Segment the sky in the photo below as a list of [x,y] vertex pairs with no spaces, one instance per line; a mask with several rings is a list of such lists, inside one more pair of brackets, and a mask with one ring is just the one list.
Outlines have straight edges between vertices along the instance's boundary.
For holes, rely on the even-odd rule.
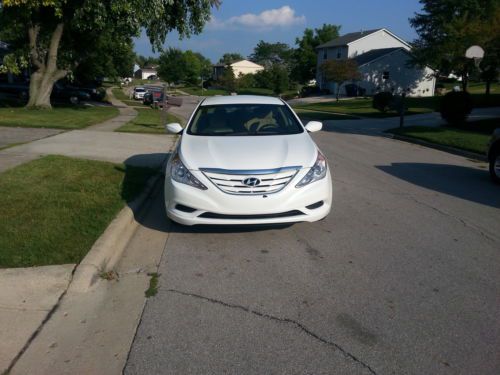
[[[216,63],[225,52],[237,52],[246,57],[251,54],[256,44],[261,40],[272,43],[281,42],[294,46],[296,37],[301,37],[305,28],[316,28],[325,23],[341,25],[340,34],[377,28],[386,28],[403,39],[410,42],[416,38],[416,34],[407,20],[422,9],[418,0],[354,0],[350,1],[326,0],[224,0],[218,10],[214,8],[211,19],[201,34],[192,36],[188,39],[179,40],[178,34],[174,32],[168,35],[164,48],[172,47],[199,52]],[[145,56],[156,56],[144,32],[140,37],[135,39],[135,52]]]

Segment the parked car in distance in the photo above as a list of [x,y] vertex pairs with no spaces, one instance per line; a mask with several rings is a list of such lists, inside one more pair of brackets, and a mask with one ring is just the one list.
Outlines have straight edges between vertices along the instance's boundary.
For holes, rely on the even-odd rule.
[[151,105],[153,102],[153,95],[151,91],[148,91],[144,94],[143,99],[143,104],[146,105]]
[[260,96],[222,96],[206,98],[199,104],[185,129],[175,123],[166,125],[167,131],[182,135],[167,164],[165,180],[165,202],[167,215],[174,221],[185,225],[206,224],[266,224],[289,223],[305,221],[312,222],[323,219],[330,211],[332,199],[332,182],[327,161],[308,133],[321,130],[322,123],[313,121],[304,126],[289,105],[279,98]]
[[135,87],[133,91],[133,99],[138,100],[142,100],[146,92],[145,88],[143,87]]
[[162,88],[158,89],[154,88],[156,89],[148,89],[144,95],[143,98],[143,104],[148,105],[155,104],[153,103],[158,102],[163,95]]
[[489,143],[488,151],[489,169],[491,178],[495,183],[500,183],[500,128],[497,128],[493,133]]
[[29,82],[20,82],[10,83],[4,82],[6,83],[0,82],[0,98],[2,98],[24,102],[27,102],[29,95]]
[[87,101],[91,100],[91,95],[87,92],[79,88],[64,85],[58,82],[57,81],[54,85],[51,96],[51,99],[55,101],[69,103],[73,104],[77,104],[82,101]]
[[70,85],[66,86],[74,90],[81,91],[88,93],[90,96],[91,100],[100,101],[101,101],[105,98],[106,94],[106,93],[105,89],[97,85],[89,84],[83,84],[77,85],[79,84],[75,85]]

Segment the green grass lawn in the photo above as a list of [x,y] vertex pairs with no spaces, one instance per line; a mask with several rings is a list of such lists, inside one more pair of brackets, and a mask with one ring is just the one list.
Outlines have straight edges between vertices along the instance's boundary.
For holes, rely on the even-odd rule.
[[0,262],[0,267],[22,267],[74,263],[81,261],[93,244],[124,205],[126,201],[132,200],[142,190],[147,179],[156,172],[151,169],[127,167],[106,162],[84,160],[58,156],[48,156],[16,167],[0,174]]
[[[472,94],[484,94],[486,89],[486,84],[483,82],[469,82],[468,88],[468,92]],[[500,83],[492,83],[490,87],[490,92],[493,94],[500,94]],[[461,89],[461,82],[450,83],[448,82],[446,83],[442,83],[447,90],[451,90],[456,86],[460,87]]]
[[78,129],[102,122],[120,114],[116,108],[109,106],[102,107],[86,106],[76,106],[74,107],[55,107],[51,110],[30,110],[23,107],[0,108],[0,126],[23,127],[70,129]]
[[136,100],[132,99],[127,95],[125,93],[122,88],[115,88],[111,90],[116,99],[120,100],[121,101],[128,106],[144,106],[144,105],[141,100]]
[[[159,133],[164,134],[165,130],[161,123],[161,111],[154,109],[148,109],[137,109],[138,113],[137,117],[121,127],[116,131],[125,132],[148,133]],[[166,123],[170,123],[175,122],[183,124],[183,121],[174,115],[167,112],[167,116]]]
[[[325,112],[339,113],[352,115],[354,116],[380,118],[398,116],[399,114],[395,111],[390,111],[383,113],[373,108],[371,98],[357,98],[353,99],[348,99],[337,101],[322,102],[318,103],[304,104],[294,106],[294,108]],[[439,97],[427,97],[425,98],[406,98],[406,105],[408,108],[407,115],[431,112],[437,109]]]
[[141,100],[126,99],[128,100],[121,100],[128,106],[139,107],[143,107],[147,108],[143,103]]
[[449,146],[477,153],[484,155],[486,151],[489,138],[491,133],[480,132],[476,131],[465,130],[449,127],[408,126],[410,127],[389,129],[387,132],[398,135],[406,136],[441,145]]
[[130,100],[129,96],[125,94],[125,92],[120,88],[114,88],[110,91],[112,91],[114,97],[119,100],[121,101],[126,100]]
[[358,117],[347,115],[340,114],[329,112],[325,112],[313,111],[301,109],[294,109],[294,110],[304,124],[310,121],[317,121],[338,120],[342,120],[357,119]]
[[224,95],[228,95],[228,93],[226,90],[218,89],[203,89],[203,92],[201,88],[202,87],[178,87],[179,90],[187,93],[191,95],[202,96],[207,96]]

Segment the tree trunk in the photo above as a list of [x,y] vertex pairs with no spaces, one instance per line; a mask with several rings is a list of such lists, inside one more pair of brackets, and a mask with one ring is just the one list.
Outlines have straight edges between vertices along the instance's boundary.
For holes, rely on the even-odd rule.
[[337,88],[336,99],[337,103],[339,101],[340,89],[341,85],[340,87],[340,84],[337,84]]
[[50,109],[52,108],[50,100],[53,89],[54,83],[58,80],[54,78],[58,75],[57,74],[48,72],[46,71],[42,73],[37,71],[31,75],[30,82],[30,97],[26,108],[46,109]]
[[58,50],[63,31],[64,24],[60,23],[56,27],[52,35],[46,57],[44,58],[39,56],[38,52],[40,49],[37,43],[38,36],[40,28],[39,25],[34,25],[29,28],[28,32],[30,44],[30,54],[32,62],[36,70],[32,74],[30,80],[30,90],[29,94],[30,98],[26,107],[28,108],[51,109],[50,99],[55,82],[67,75],[68,70],[61,70],[57,68],[57,58]]
[[466,92],[468,87],[468,74],[466,71],[462,76],[462,91]]
[[490,94],[491,82],[491,80],[486,80],[486,87],[485,94],[488,95]]

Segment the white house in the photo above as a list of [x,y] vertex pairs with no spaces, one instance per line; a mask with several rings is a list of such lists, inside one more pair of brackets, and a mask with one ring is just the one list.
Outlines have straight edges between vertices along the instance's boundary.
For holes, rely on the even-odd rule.
[[134,72],[134,77],[139,79],[143,79],[143,80],[147,79],[152,76],[157,76],[157,69],[154,67],[145,67],[139,69]]
[[317,47],[317,81],[321,89],[330,89],[332,93],[336,91],[336,84],[332,82],[327,82],[319,67],[326,61],[333,59],[353,59],[357,62],[362,79],[340,89],[342,95],[354,94],[346,91],[346,87],[351,90],[354,86],[354,92],[372,95],[378,92],[386,91],[397,93],[406,92],[408,96],[433,96],[435,88],[435,71],[428,67],[419,67],[412,64],[411,47],[408,43],[385,28],[350,33],[328,42]]
[[[237,78],[243,75],[250,74],[254,74],[264,69],[264,67],[248,60],[239,60],[228,65],[232,68],[235,77]],[[213,79],[216,80],[218,79],[226,67],[226,64],[214,64],[213,67]]]

